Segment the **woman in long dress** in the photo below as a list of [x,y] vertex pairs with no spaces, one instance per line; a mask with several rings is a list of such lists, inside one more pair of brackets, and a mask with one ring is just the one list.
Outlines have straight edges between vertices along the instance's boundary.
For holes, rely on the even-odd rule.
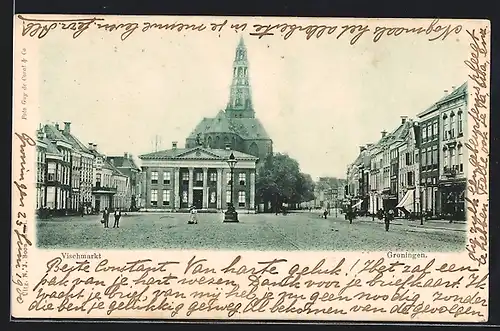
[[197,211],[195,207],[193,206],[191,206],[190,209],[190,221],[189,219],[188,224],[197,224]]

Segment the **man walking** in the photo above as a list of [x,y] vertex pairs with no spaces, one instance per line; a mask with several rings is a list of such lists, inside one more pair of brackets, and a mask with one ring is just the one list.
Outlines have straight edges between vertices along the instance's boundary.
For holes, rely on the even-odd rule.
[[107,207],[106,207],[103,212],[104,228],[109,228],[109,211]]
[[114,219],[115,219],[113,228],[119,228],[119,221],[121,217],[121,210],[120,210],[117,208],[116,207],[114,214]]
[[389,231],[390,222],[393,220],[394,216],[394,212],[391,208],[385,215],[384,220],[386,233],[387,232]]

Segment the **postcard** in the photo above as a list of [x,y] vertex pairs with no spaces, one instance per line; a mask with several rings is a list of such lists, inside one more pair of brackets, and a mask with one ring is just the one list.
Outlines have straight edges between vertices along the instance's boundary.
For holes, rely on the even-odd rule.
[[481,322],[488,321],[489,197],[490,25],[489,20],[266,17],[44,15],[20,14],[14,16],[14,90],[12,159],[11,310],[12,318],[180,320],[265,321]]

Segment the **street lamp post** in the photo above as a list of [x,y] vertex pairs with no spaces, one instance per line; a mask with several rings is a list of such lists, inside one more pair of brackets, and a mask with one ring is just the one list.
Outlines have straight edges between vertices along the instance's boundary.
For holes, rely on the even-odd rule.
[[224,222],[238,222],[238,215],[235,209],[233,201],[234,199],[234,168],[237,162],[238,162],[235,158],[233,153],[232,152],[227,162],[230,168],[231,178],[230,188],[231,196],[231,202],[227,202],[227,210],[225,213]]

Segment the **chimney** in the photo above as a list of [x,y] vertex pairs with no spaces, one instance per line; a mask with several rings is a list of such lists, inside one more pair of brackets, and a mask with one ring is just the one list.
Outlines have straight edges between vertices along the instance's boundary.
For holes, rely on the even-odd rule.
[[447,96],[449,91],[450,90],[444,90],[444,95]]
[[42,128],[41,128],[37,130],[37,139],[39,140],[43,140],[44,138],[44,132]]
[[54,125],[57,130],[59,131],[60,130],[59,125],[59,123],[55,123]]
[[360,146],[359,149],[360,149],[360,153],[366,150],[366,147],[364,146]]
[[124,152],[124,158],[127,159],[128,157],[128,153],[126,152]]
[[93,144],[93,149],[96,150],[97,150],[97,144]]
[[172,144],[172,149],[177,149],[177,144],[178,142],[177,141],[173,141]]
[[407,121],[408,117],[409,116],[400,116],[401,120],[401,124],[403,124]]
[[94,144],[91,142],[88,143],[88,147],[90,150],[94,150]]
[[70,132],[71,122],[64,122],[64,133],[66,134],[70,134]]
[[381,134],[382,138],[386,136],[387,132],[388,131],[383,130],[385,131],[381,131]]
[[128,156],[128,157],[131,161],[133,159],[133,155],[129,153]]
[[456,86],[452,86],[452,87],[453,92],[456,88]]
[[225,149],[227,150],[231,150],[231,148],[230,144],[225,144]]

